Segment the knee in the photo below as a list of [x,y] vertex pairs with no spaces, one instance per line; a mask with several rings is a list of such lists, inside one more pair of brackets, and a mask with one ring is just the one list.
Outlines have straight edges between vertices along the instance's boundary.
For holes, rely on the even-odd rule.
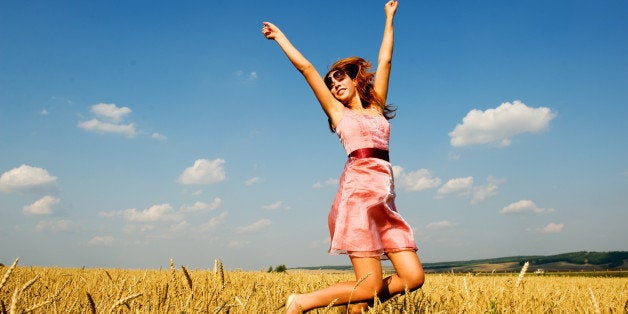
[[413,291],[418,289],[421,288],[425,280],[425,275],[423,271],[417,271],[409,274],[404,274],[406,275],[402,278],[408,290]]
[[377,294],[381,291],[383,287],[383,283],[381,278],[374,278],[371,280],[365,280],[363,283],[363,289],[368,292],[372,294],[374,293]]
[[371,298],[378,294],[382,290],[383,286],[383,283],[381,278],[368,278],[359,283],[356,289],[360,291],[359,295],[363,294],[367,297],[371,297]]

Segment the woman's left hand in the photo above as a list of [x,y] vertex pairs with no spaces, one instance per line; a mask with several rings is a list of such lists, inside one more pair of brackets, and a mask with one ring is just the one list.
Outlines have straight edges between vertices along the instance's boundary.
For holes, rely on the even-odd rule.
[[262,33],[267,39],[276,40],[277,36],[282,36],[283,34],[279,29],[278,27],[273,24],[269,22],[263,22]]

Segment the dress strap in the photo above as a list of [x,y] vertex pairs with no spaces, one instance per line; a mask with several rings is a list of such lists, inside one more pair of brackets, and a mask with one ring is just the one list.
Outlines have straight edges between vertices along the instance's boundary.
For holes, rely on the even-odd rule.
[[389,161],[389,152],[386,150],[381,149],[377,148],[362,148],[353,151],[349,154],[348,158],[376,158],[381,159],[387,161]]

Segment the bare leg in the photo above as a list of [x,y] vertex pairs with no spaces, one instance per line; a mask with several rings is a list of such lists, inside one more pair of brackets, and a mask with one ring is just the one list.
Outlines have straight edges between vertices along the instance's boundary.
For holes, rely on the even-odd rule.
[[[410,292],[421,287],[424,281],[424,272],[420,261],[416,253],[412,251],[400,251],[402,252],[390,253],[388,255],[397,273],[383,279],[382,288],[377,296],[383,303],[396,295],[404,293],[407,287]],[[359,303],[351,304],[348,309],[348,313],[354,313],[358,314],[367,309],[369,302],[363,302]]]
[[322,289],[309,293],[296,295],[290,305],[287,309],[287,313],[300,313],[298,312],[326,306],[333,302],[338,305],[350,302],[359,302],[371,299],[380,292],[383,282],[381,264],[379,258],[361,257],[351,257],[351,261],[353,266],[356,277],[356,281],[344,282],[338,283]]
[[414,291],[422,286],[424,282],[425,276],[422,265],[417,254],[412,251],[399,251],[401,252],[389,253],[388,255],[396,271],[396,273],[384,279],[382,290],[379,295],[380,299],[385,300],[400,293],[405,293],[406,288],[410,291]]

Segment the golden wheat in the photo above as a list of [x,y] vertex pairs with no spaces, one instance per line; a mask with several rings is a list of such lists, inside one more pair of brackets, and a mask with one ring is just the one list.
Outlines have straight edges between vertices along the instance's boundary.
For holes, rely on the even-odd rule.
[[[217,271],[189,269],[181,266],[182,275],[165,270],[83,269],[47,267],[28,267],[14,266],[10,271],[6,270],[3,287],[0,291],[0,313],[98,313],[102,312],[125,313],[280,313],[286,309],[280,308],[288,294],[309,292],[338,282],[355,280],[352,273],[326,273],[291,270],[286,273],[268,273],[264,271],[225,271],[221,264],[217,263]],[[625,313],[628,302],[628,278],[584,277],[567,277],[527,274],[524,285],[516,286],[521,274],[495,275],[449,274],[428,274],[423,288],[382,302],[376,298],[366,310],[370,313],[565,313],[579,312],[600,313]],[[310,313],[347,313],[347,307],[332,304]],[[356,288],[366,278],[356,281]]]
[[16,266],[18,262],[19,258],[16,258],[12,265],[7,270],[0,281],[0,291],[1,291],[8,279],[12,272]]

